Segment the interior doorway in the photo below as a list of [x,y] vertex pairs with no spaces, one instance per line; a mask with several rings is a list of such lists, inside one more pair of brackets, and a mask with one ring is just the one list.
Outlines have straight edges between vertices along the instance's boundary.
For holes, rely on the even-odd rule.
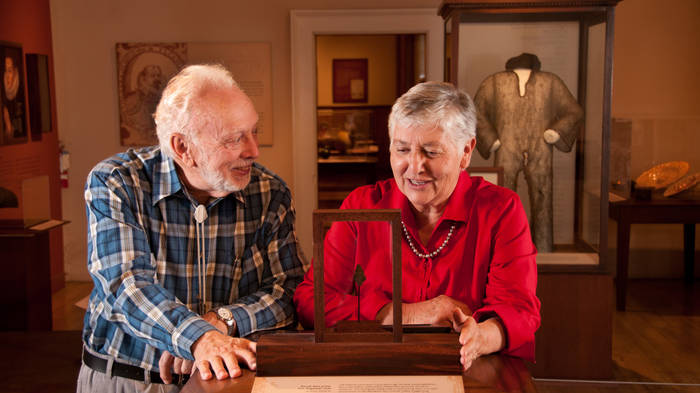
[[312,251],[312,212],[318,206],[317,187],[318,180],[317,165],[316,77],[315,36],[321,35],[368,34],[425,34],[426,80],[443,80],[444,48],[444,34],[443,21],[435,8],[420,9],[358,10],[294,10],[290,12],[291,19],[292,121],[294,169],[293,191],[297,215],[297,233],[304,252],[310,256]]
[[318,208],[338,208],[346,196],[355,188],[391,177],[388,149],[389,143],[387,124],[391,107],[396,99],[415,84],[426,80],[425,63],[425,34],[365,34],[361,35],[316,35],[316,65],[317,168],[318,180],[317,184]]

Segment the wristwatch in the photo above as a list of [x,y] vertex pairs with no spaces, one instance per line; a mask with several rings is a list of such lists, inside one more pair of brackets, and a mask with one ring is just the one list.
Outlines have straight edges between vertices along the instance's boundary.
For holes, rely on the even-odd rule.
[[227,325],[227,336],[233,336],[236,328],[236,323],[230,310],[223,307],[218,307],[215,311],[217,318],[222,321]]

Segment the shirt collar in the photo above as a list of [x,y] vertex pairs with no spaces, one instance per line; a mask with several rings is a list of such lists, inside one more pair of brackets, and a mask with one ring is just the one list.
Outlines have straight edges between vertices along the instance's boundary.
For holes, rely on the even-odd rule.
[[441,220],[449,220],[453,221],[466,222],[468,213],[467,208],[472,205],[468,200],[468,192],[472,185],[472,180],[467,171],[461,171],[457,184],[454,190],[448,200],[447,205],[443,214]]
[[180,192],[183,188],[178,176],[175,162],[167,155],[160,151],[160,159],[155,162],[153,170],[153,179],[152,184],[153,190],[152,205],[154,206],[162,199]]
[[[468,193],[472,185],[472,181],[469,174],[465,171],[461,171],[457,184],[447,202],[446,208],[437,224],[438,227],[445,220],[467,223],[468,208],[472,204],[466,199],[471,198]],[[412,228],[416,227],[415,220],[408,198],[395,186],[396,192],[388,195],[388,200],[392,206],[400,206],[402,219],[407,227]]]

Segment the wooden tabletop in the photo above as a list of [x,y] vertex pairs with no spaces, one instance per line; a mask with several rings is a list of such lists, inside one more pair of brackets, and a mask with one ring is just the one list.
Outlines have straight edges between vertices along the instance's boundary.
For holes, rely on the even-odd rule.
[[[469,370],[462,374],[465,391],[472,392],[487,392],[532,393],[536,392],[531,376],[521,359],[498,354],[494,354],[478,358]],[[243,370],[243,375],[238,378],[219,381],[214,379],[207,381],[202,381],[196,373],[183,388],[181,393],[215,393],[219,392],[234,393],[249,393],[252,389],[256,374],[248,370]]]

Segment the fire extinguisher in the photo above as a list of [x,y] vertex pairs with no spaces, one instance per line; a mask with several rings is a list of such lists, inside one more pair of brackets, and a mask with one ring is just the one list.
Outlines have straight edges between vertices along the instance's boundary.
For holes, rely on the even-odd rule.
[[61,188],[68,188],[68,171],[70,167],[70,155],[62,143],[59,148],[59,156],[60,178]]

